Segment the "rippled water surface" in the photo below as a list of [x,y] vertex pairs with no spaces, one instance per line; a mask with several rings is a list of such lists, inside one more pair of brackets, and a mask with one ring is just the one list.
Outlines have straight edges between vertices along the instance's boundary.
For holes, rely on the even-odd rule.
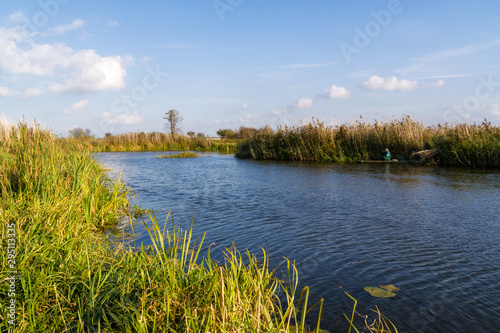
[[[314,302],[323,296],[325,303],[322,327],[332,332],[343,329],[343,313],[348,313],[353,304],[340,289],[339,284],[360,302],[359,313],[366,313],[376,305],[396,324],[400,332],[493,332],[498,330],[500,307],[500,170],[418,167],[407,165],[324,164],[283,162],[261,162],[237,159],[230,155],[202,154],[201,158],[179,159],[158,159],[158,152],[103,153],[97,158],[116,173],[122,170],[122,179],[136,191],[135,203],[154,210],[162,222],[170,209],[177,225],[188,228],[193,217],[196,236],[206,232],[206,244],[213,242],[212,254],[221,260],[221,249],[235,242],[238,249],[259,253],[259,247],[268,247],[272,261],[278,264],[283,256],[295,260],[298,267],[301,287],[309,284]],[[381,299],[370,296],[362,288],[391,282],[403,290],[395,298]],[[143,230],[137,241],[148,243],[149,236]]]

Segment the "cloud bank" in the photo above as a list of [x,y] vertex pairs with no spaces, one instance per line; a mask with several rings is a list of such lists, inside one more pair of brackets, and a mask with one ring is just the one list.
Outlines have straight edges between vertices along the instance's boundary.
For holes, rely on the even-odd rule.
[[[76,51],[62,43],[40,44],[31,39],[19,26],[12,28],[0,28],[0,75],[19,75],[21,83],[31,85],[37,77],[43,83],[43,87],[36,88],[32,87],[26,88],[31,95],[41,94],[42,90],[58,93],[73,92],[95,92],[105,90],[118,90],[125,87],[126,67],[133,63],[133,58],[129,56],[102,56],[92,49]],[[70,25],[53,28],[55,33],[62,33],[82,25],[84,21],[76,20]],[[23,95],[21,91],[8,91],[13,88],[2,87],[1,95]]]

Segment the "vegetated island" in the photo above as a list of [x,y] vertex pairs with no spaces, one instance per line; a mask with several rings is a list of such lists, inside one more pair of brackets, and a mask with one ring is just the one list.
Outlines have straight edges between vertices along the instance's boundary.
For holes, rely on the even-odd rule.
[[[92,149],[85,149],[77,142],[59,139],[50,131],[22,123],[14,127],[0,124],[0,202],[1,230],[5,250],[0,252],[0,258],[4,268],[0,273],[0,281],[10,281],[0,285],[0,331],[64,332],[69,331],[94,332],[263,332],[300,332],[311,331],[306,325],[306,312],[314,307],[315,332],[325,332],[320,329],[323,299],[314,305],[308,304],[309,288],[297,295],[297,270],[291,261],[285,260],[281,268],[270,267],[266,250],[258,257],[248,252],[242,254],[233,247],[226,249],[224,264],[210,259],[210,249],[204,258],[200,257],[204,239],[192,240],[192,226],[186,233],[173,225],[169,231],[160,226],[153,213],[149,213],[150,221],[145,225],[151,237],[151,246],[133,247],[104,238],[106,228],[116,228],[121,217],[131,216],[128,198],[130,190],[118,179],[110,179],[102,166],[93,157]],[[395,332],[395,326],[379,313],[374,313],[372,332]],[[364,326],[365,317],[357,317],[356,327]],[[352,316],[349,325],[354,327]]]
[[199,155],[193,152],[181,152],[183,153],[167,155],[161,155],[157,157],[159,158],[194,158],[199,157]]
[[401,119],[388,122],[377,122],[371,124],[358,121],[353,124],[330,127],[318,120],[299,126],[289,127],[285,126],[273,131],[269,126],[261,129],[252,137],[238,142],[236,157],[266,160],[314,161],[323,162],[355,162],[363,160],[380,160],[383,148],[389,148],[393,157],[403,160],[435,165],[482,167],[500,167],[500,127],[494,126],[485,120],[482,124],[477,125],[461,124],[452,126],[448,125],[440,125],[427,127],[407,116]]

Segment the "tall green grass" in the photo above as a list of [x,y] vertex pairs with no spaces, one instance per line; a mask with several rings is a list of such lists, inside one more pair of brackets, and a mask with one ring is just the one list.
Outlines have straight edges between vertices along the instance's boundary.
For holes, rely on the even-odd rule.
[[[242,254],[233,247],[225,249],[225,261],[220,263],[211,259],[210,249],[202,254],[204,238],[193,240],[192,227],[184,231],[174,225],[167,229],[167,220],[162,227],[153,213],[149,214],[150,222],[145,226],[151,237],[151,245],[134,248],[105,239],[103,230],[116,225],[129,210],[127,195],[129,191],[119,180],[110,180],[101,166],[93,160],[90,150],[80,152],[71,142],[59,140],[49,131],[22,123],[13,127],[0,126],[0,159],[2,166],[0,177],[0,227],[3,236],[13,224],[16,234],[15,268],[9,267],[6,238],[2,237],[0,281],[4,282],[10,275],[9,271],[17,270],[15,287],[16,315],[14,327],[9,322],[10,287],[8,283],[0,283],[0,331],[5,332],[307,332],[306,317],[317,318],[315,332],[319,332],[323,300],[311,306],[308,302],[309,289],[305,288],[297,299],[298,273],[292,262],[285,260],[281,269],[269,267],[269,255],[264,249],[258,257],[248,252]],[[311,317],[311,309],[320,312]]]
[[358,121],[353,124],[330,127],[317,120],[300,126],[288,127],[283,127],[273,130],[268,127],[263,128],[252,138],[239,142],[235,156],[242,158],[286,160],[301,161],[342,162],[354,162],[360,160],[380,160],[381,152],[386,146],[396,158],[407,160],[416,159],[426,155],[415,153],[432,150],[433,154],[425,162],[430,164],[496,167],[500,166],[500,128],[486,121],[478,125],[463,124],[452,126],[447,125],[427,127],[408,116],[388,122],[365,123]]

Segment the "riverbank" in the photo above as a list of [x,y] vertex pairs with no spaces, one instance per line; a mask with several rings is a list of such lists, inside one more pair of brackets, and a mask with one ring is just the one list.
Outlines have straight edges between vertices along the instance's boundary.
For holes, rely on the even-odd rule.
[[[269,267],[268,254],[264,249],[258,257],[247,252],[242,254],[233,247],[225,250],[225,263],[217,263],[210,259],[210,250],[204,259],[200,256],[204,238],[192,240],[192,230],[182,231],[174,226],[169,230],[160,225],[152,213],[148,227],[152,245],[147,247],[133,248],[106,240],[103,231],[118,225],[120,217],[127,216],[129,211],[128,198],[129,191],[120,180],[109,179],[102,166],[95,162],[90,150],[79,150],[69,142],[60,140],[49,131],[24,124],[12,127],[0,126],[0,162],[4,167],[0,176],[0,205],[2,235],[10,235],[3,239],[2,264],[1,281],[11,281],[1,285],[0,330],[20,332],[35,331],[61,332],[66,331],[113,332],[199,332],[203,331],[282,332],[303,331],[306,324],[306,310],[321,307],[322,302],[312,305],[307,303],[308,290],[297,297],[297,272],[293,264],[287,260],[279,271],[285,271],[284,275],[277,275],[278,269]],[[321,317],[321,310],[316,311],[308,321]],[[316,320],[318,333],[320,321]]]
[[252,138],[238,142],[236,156],[240,158],[248,158],[260,160],[281,160],[331,162],[356,162],[362,160],[379,160],[383,148],[389,148],[394,158],[436,165],[479,167],[500,167],[500,128],[492,125],[486,121],[479,125],[460,124],[455,126],[441,125],[427,127],[409,117],[388,122],[377,122],[373,124],[358,122],[354,124],[333,127],[327,126],[323,122],[315,121],[301,126],[283,127],[273,130],[268,127],[262,129]]
[[130,132],[132,133],[118,134],[115,135],[109,134],[102,138],[98,138],[88,135],[82,135],[77,137],[61,138],[61,140],[72,142],[81,146],[87,148],[100,152],[118,152],[141,151],[184,151],[189,150],[233,154],[236,152],[237,140],[229,139],[210,138],[203,136],[191,136],[179,135],[173,138],[171,135],[163,132]]

